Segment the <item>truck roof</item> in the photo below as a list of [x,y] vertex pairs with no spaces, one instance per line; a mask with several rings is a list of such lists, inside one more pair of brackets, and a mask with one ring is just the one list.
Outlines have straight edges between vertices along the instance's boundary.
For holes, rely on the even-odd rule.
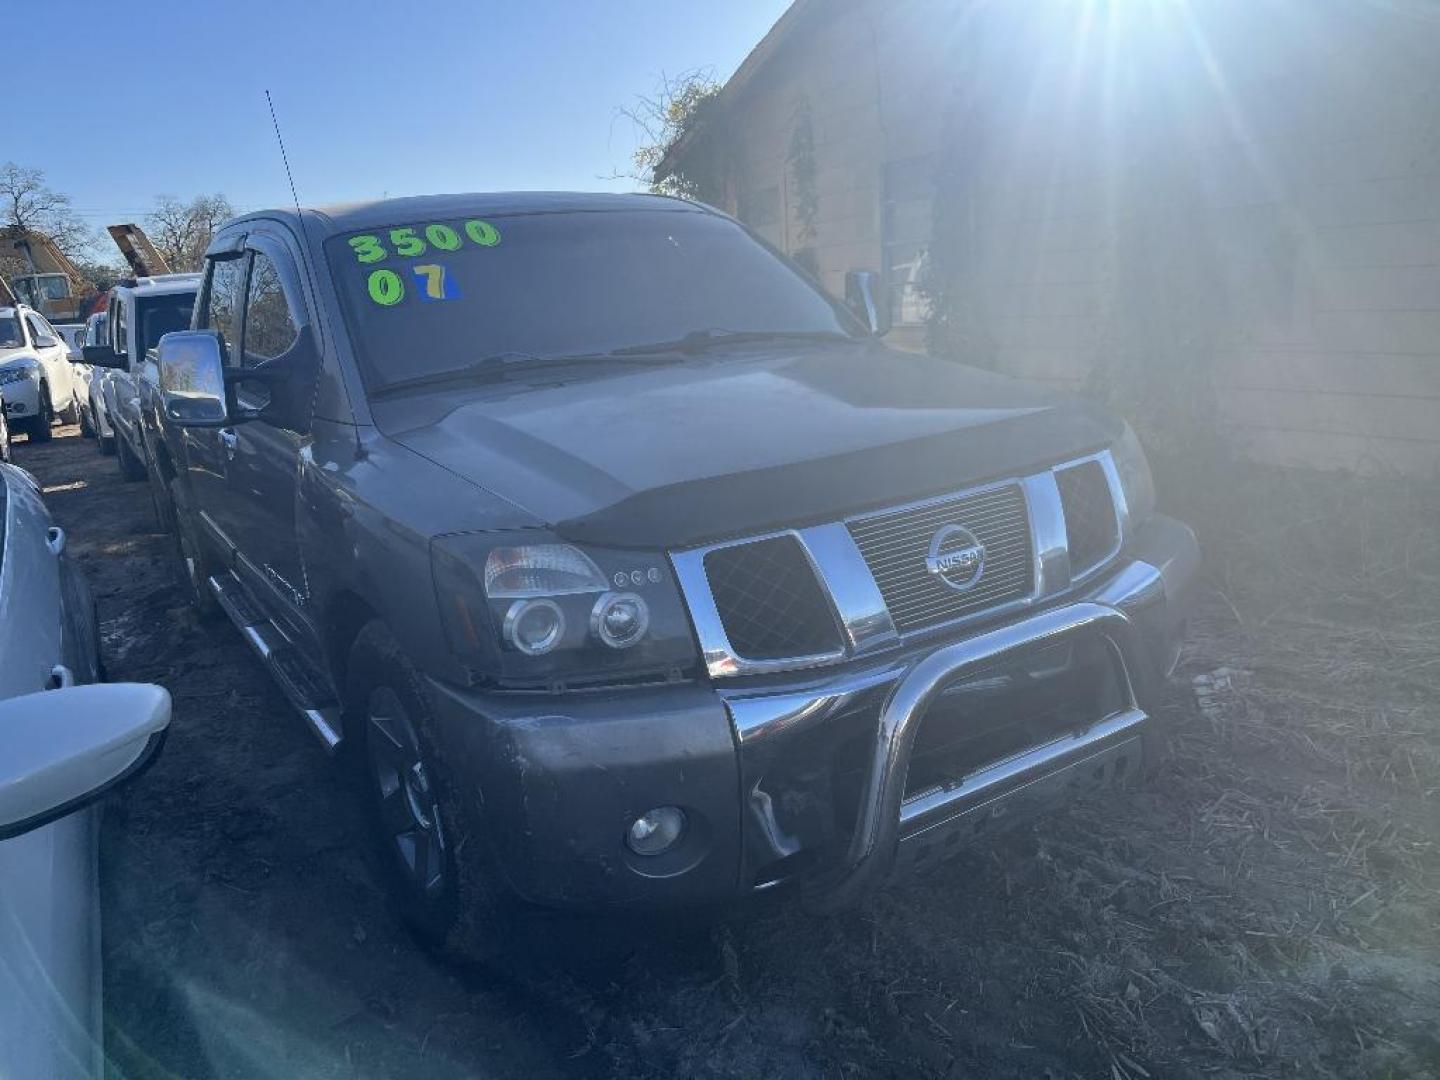
[[[470,216],[500,216],[524,213],[591,212],[646,209],[660,211],[706,212],[708,208],[676,198],[646,194],[563,192],[500,192],[426,195],[303,208],[305,227],[313,242],[335,234],[428,219],[447,220]],[[280,219],[298,230],[298,217],[295,207],[255,211],[234,220]]]
[[198,288],[202,280],[201,273],[178,273],[137,278],[133,285],[116,285],[112,292],[123,292],[144,295],[163,295],[193,290]]

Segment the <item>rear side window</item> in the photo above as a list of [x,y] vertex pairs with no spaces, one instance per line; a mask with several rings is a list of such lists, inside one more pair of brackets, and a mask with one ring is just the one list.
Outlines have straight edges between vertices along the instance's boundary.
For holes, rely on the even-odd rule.
[[252,267],[246,303],[244,338],[244,367],[256,366],[285,353],[293,346],[298,336],[298,321],[283,287],[276,265],[264,252],[256,251],[253,256]]
[[243,290],[248,257],[211,262],[206,304],[203,309],[203,322],[199,328],[217,330],[224,344],[226,357],[237,358],[239,299]]
[[136,306],[141,352],[146,353],[158,347],[159,341],[165,334],[190,328],[195,301],[195,291],[140,298]]

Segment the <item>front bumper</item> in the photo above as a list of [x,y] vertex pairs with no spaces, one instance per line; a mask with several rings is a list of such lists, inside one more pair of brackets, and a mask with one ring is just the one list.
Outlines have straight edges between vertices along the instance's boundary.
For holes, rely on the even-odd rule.
[[[1114,569],[1072,596],[1017,619],[922,643],[841,668],[709,685],[701,683],[566,695],[477,694],[432,682],[432,695],[452,769],[481,807],[499,864],[517,894],[550,905],[675,904],[728,899],[789,882],[807,882],[821,904],[846,904],[903,867],[934,859],[998,820],[1063,797],[1075,786],[1106,783],[1137,773],[1154,743],[1153,695],[1174,664],[1199,569],[1198,547],[1190,529],[1160,516],[1139,531]],[[1112,659],[1115,689],[1101,712],[1046,739],[919,791],[905,788],[924,717],[951,688],[1008,664],[1030,664],[1078,641]],[[630,853],[623,840],[629,824],[648,809],[669,804],[685,809],[691,826],[674,850],[649,859]],[[1016,701],[1003,689],[984,706],[1002,718]]]
[[37,414],[39,405],[39,380],[24,378],[0,385],[0,397],[3,397],[7,418],[12,421],[27,419]]

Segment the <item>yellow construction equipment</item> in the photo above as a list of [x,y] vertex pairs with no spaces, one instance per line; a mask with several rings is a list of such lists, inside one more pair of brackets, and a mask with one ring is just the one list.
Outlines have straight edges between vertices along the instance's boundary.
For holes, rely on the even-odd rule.
[[84,318],[86,301],[78,293],[82,283],[78,269],[49,238],[37,232],[7,227],[0,230],[0,250],[17,252],[27,263],[31,273],[12,276],[6,284],[2,298],[13,304],[17,299],[40,311],[53,322],[75,322]]

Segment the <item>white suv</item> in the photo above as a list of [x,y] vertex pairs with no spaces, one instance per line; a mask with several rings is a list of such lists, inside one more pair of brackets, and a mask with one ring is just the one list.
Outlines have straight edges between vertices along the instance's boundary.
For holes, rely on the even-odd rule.
[[64,423],[74,423],[78,416],[75,395],[75,378],[64,339],[38,311],[23,305],[0,309],[0,392],[4,398],[7,417],[12,429],[27,432],[33,442],[50,439],[52,422],[58,416]]

